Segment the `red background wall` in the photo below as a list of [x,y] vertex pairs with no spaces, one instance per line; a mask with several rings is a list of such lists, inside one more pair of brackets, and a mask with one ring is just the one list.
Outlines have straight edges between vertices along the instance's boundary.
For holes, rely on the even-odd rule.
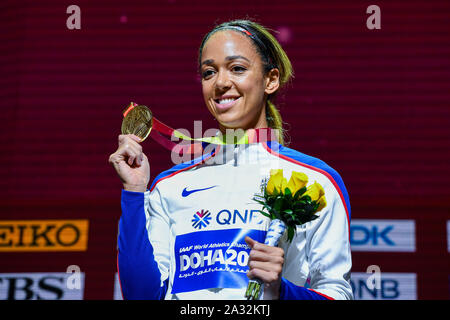
[[[107,159],[116,148],[121,122],[121,111],[131,100],[150,106],[159,119],[175,128],[193,129],[193,120],[202,120],[204,130],[215,126],[202,101],[201,88],[196,72],[197,50],[202,37],[217,22],[248,16],[281,33],[277,35],[292,61],[296,76],[291,87],[278,99],[278,105],[284,118],[290,125],[291,147],[324,160],[341,174],[349,191],[352,207],[352,218],[395,219],[414,219],[416,223],[416,253],[353,253],[353,271],[365,272],[368,265],[377,264],[385,272],[416,272],[419,299],[449,299],[450,258],[447,249],[445,222],[449,217],[450,186],[449,182],[450,86],[450,1],[228,1],[224,2],[171,0],[148,1],[2,1],[0,8],[0,122],[0,219],[90,219],[88,251],[72,253],[1,253],[0,272],[64,272],[69,264],[78,264],[86,274],[85,299],[112,299],[117,225],[120,214],[120,182]],[[151,160],[152,177],[171,166],[170,153],[149,139],[142,146]],[[66,9],[71,3],[81,7],[81,30],[68,30]],[[368,30],[366,9],[371,3],[381,7],[381,30]]]

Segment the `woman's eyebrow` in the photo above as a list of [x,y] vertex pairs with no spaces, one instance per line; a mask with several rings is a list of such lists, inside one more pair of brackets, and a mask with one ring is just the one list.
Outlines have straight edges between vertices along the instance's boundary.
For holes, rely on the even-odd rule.
[[[235,60],[238,59],[242,59],[247,61],[249,62],[251,61],[247,58],[243,56],[239,55],[235,55],[233,56],[228,56],[224,59],[227,61]],[[207,59],[202,62],[202,65],[209,65],[214,63],[214,60],[212,59]]]
[[251,61],[247,58],[243,56],[239,55],[235,55],[233,56],[227,56],[225,59],[225,60],[230,61],[230,60],[243,59],[249,62]]
[[202,63],[202,65],[206,65],[205,64],[209,65],[214,63],[214,60],[212,59],[206,59],[208,60],[204,60]]

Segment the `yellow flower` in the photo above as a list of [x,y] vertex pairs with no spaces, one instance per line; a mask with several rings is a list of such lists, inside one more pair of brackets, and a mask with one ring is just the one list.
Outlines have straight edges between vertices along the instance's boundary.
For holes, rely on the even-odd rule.
[[298,172],[293,171],[291,175],[291,177],[287,185],[287,186],[293,195],[307,184],[308,180],[308,178],[306,174]]
[[303,195],[303,196],[307,195],[311,197],[311,201],[316,201],[320,199],[324,194],[324,191],[321,185],[316,182],[313,183],[313,184],[308,187],[307,186],[307,190]]
[[321,211],[325,206],[326,208],[327,203],[324,195],[320,197],[318,201],[319,205],[318,210],[317,208],[317,212]]
[[283,169],[271,169],[270,171],[270,175],[271,177],[277,175],[277,174],[281,174],[282,176],[283,172]]
[[266,189],[267,193],[270,195],[278,194],[280,193],[284,193],[284,189],[285,189],[287,185],[287,181],[286,178],[284,178],[282,169],[272,169],[270,172],[270,178],[267,184]]
[[281,182],[280,191],[283,195],[285,193],[285,189],[287,188],[288,183],[287,179],[283,177],[283,178]]

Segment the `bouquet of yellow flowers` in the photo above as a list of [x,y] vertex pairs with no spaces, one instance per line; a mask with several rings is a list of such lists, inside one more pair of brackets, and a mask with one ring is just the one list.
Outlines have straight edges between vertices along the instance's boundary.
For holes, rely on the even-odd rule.
[[[303,173],[293,171],[288,182],[283,175],[283,169],[275,169],[270,171],[270,176],[269,180],[262,184],[261,194],[256,194],[254,200],[264,206],[260,213],[271,219],[265,241],[266,245],[276,246],[287,228],[287,237],[289,242],[291,242],[296,232],[296,226],[300,225],[318,218],[317,212],[321,211],[326,205],[325,193],[321,185],[316,182],[307,187],[308,179],[307,175]],[[250,300],[259,299],[263,282],[260,279],[250,280],[246,292],[245,297]]]

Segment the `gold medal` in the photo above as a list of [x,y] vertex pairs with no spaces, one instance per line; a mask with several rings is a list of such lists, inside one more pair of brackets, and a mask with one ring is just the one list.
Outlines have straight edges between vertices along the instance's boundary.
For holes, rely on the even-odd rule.
[[[170,127],[153,117],[152,113],[147,106],[137,104],[132,102],[123,110],[123,119],[121,129],[122,134],[133,134],[139,137],[143,141],[149,136],[152,129],[154,129],[153,139],[169,150],[179,152],[196,153],[196,147],[204,148],[199,142],[203,143],[219,145],[232,144],[245,144],[268,141],[278,141],[278,131],[270,128],[265,128],[249,129],[245,131],[239,130],[233,131],[228,137],[228,134],[224,136],[220,133],[214,136],[209,136],[201,138],[193,138],[180,132]],[[191,144],[177,144],[173,142],[172,138],[176,138],[187,141],[191,141]]]
[[122,134],[133,134],[139,137],[143,141],[147,138],[151,131],[153,124],[153,117],[152,113],[148,107],[143,105],[139,105],[131,102],[129,106],[123,111],[123,119],[121,129]]

